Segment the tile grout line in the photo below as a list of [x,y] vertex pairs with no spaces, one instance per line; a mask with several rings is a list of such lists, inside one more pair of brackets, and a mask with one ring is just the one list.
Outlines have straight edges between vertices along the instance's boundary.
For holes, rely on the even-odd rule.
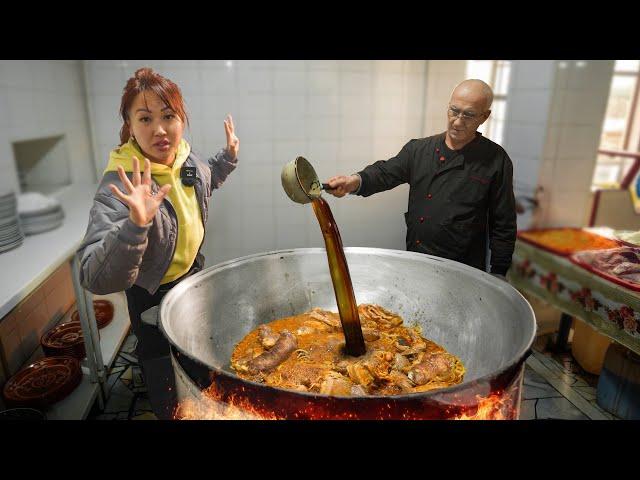
[[586,415],[589,419],[596,420],[608,420],[608,418],[600,412],[579,394],[573,391],[571,387],[564,382],[553,375],[549,368],[544,365],[539,359],[532,355],[526,360],[526,364],[545,379],[582,413]]

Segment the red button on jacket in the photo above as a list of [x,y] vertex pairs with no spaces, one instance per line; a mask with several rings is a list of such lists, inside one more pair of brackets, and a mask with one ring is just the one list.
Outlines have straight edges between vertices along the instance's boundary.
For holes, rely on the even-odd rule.
[[429,193],[427,196],[427,199],[431,199],[432,198],[432,194]]

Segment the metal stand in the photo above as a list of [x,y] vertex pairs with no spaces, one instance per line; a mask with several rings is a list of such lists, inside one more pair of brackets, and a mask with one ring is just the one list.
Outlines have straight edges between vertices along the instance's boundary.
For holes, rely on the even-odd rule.
[[549,349],[557,353],[563,353],[568,350],[567,346],[569,333],[572,325],[573,317],[565,313],[562,313],[560,321],[559,330],[556,336],[555,342],[554,342],[549,345]]
[[75,254],[72,259],[72,277],[81,327],[82,328],[87,360],[91,382],[99,384],[98,402],[100,409],[104,409],[105,394],[104,385],[106,373],[100,343],[99,335],[93,307],[93,301],[92,294],[88,292],[80,285],[79,274],[79,263]]

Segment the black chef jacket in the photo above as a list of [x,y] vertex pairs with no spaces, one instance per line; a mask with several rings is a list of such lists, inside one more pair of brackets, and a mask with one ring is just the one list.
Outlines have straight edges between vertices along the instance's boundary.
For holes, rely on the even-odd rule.
[[378,161],[359,172],[362,182],[357,194],[366,197],[379,192],[388,190],[404,183],[410,183],[408,210],[405,214],[407,229],[406,242],[407,250],[439,256],[461,262],[486,271],[486,244],[488,235],[491,254],[491,273],[505,274],[511,263],[517,231],[515,201],[512,183],[513,169],[511,160],[502,147],[476,132],[476,138],[457,151],[450,150],[445,143],[445,133],[421,139],[413,139],[406,144],[397,156],[385,161]]

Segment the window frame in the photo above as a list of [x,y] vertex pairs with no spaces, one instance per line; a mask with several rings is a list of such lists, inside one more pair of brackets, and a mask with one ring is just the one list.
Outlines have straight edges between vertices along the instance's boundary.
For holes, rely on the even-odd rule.
[[[614,150],[602,147],[602,133],[599,146],[597,153],[599,158],[601,155],[613,158],[617,157],[619,160],[607,163],[617,164],[619,168],[615,185],[606,185],[592,183],[592,190],[605,189],[626,189],[628,186],[629,174],[637,169],[637,165],[640,161],[640,135],[634,150],[630,145],[634,128],[640,128],[640,112],[638,112],[638,103],[640,96],[640,68],[637,70],[615,70],[615,65],[612,80],[616,77],[634,77],[636,80],[634,89],[631,97],[631,101],[625,122],[623,144],[621,150]],[[634,158],[634,162],[625,170],[624,162],[626,158]],[[596,161],[596,168],[601,162]],[[605,116],[603,123],[607,120]]]

